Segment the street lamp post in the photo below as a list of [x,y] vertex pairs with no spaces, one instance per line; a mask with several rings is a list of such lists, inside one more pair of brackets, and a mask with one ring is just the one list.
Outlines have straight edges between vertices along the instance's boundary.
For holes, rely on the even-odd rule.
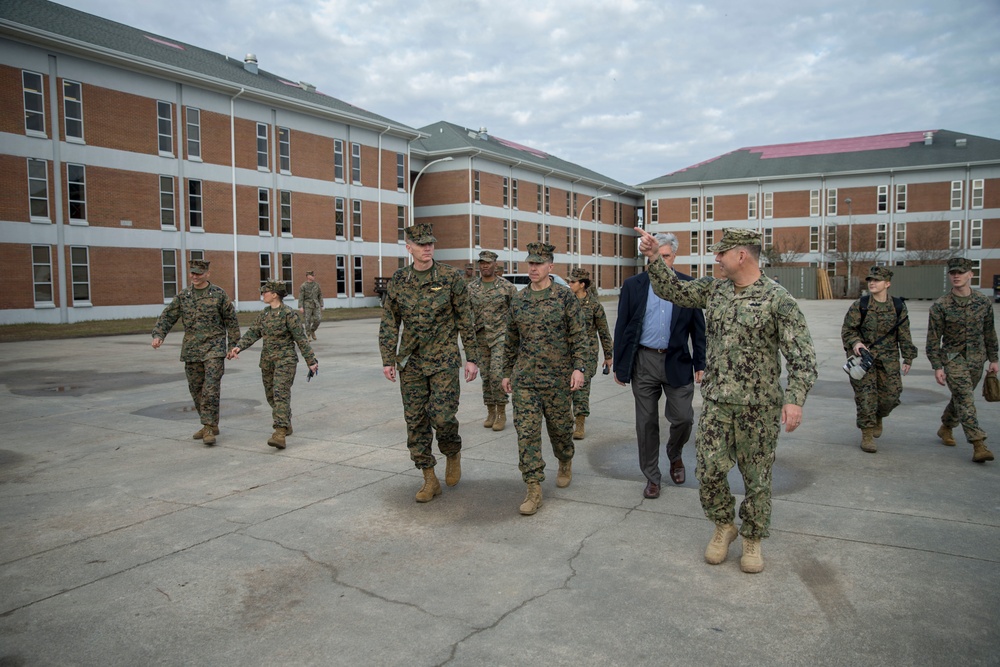
[[437,163],[449,161],[453,160],[453,157],[449,156],[434,160],[426,164],[418,173],[410,189],[410,226],[414,225],[414,197],[417,184],[423,173],[431,166]]
[[852,276],[852,235],[853,219],[852,198],[846,198],[844,202],[848,205],[849,211],[849,221],[848,228],[849,232],[847,258],[847,288],[849,290]]
[[601,198],[610,197],[612,193],[605,193],[593,197],[586,202],[585,202],[578,215],[577,220],[577,236],[576,241],[578,261],[577,262],[577,267],[580,268],[582,259],[582,228],[581,224],[582,220],[582,216],[589,204]]

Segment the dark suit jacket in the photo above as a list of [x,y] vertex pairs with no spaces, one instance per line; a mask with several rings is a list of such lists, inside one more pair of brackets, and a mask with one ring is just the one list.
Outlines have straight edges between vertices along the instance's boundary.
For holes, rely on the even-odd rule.
[[[671,328],[665,362],[665,370],[668,384],[674,388],[692,384],[694,371],[705,370],[706,351],[704,314],[701,309],[683,308],[674,305],[672,311]],[[614,338],[614,374],[619,381],[626,383],[631,381],[634,363],[642,331],[650,281],[647,273],[641,273],[626,280],[621,287]],[[693,280],[690,276],[677,272],[681,280]],[[689,338],[693,349],[693,356],[689,349]]]

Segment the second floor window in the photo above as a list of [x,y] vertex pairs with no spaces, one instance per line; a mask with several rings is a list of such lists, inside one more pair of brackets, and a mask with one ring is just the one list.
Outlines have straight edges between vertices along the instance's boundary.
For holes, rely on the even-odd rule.
[[810,212],[809,214],[812,218],[820,215],[820,190],[810,190]]
[[352,177],[353,182],[357,184],[361,184],[361,145],[358,143],[352,143],[351,147],[352,153],[351,161]]
[[406,181],[405,176],[405,155],[402,153],[397,153],[397,164],[396,169],[397,185],[397,189],[401,191],[405,190]]
[[658,200],[650,200],[650,224],[654,224],[658,223]]
[[187,147],[188,159],[201,159],[201,143],[200,110],[189,106],[186,111]]
[[86,187],[85,166],[77,164],[67,164],[67,176],[69,212],[70,221],[87,221],[86,200]]
[[[202,182],[199,180],[190,180],[188,183],[188,196],[189,227],[192,229],[203,229]],[[161,185],[163,177],[161,177]],[[267,231],[266,227],[263,231]]]
[[888,186],[882,185],[877,187],[877,213],[884,213],[888,212]]
[[174,184],[173,177],[160,175],[159,180],[160,214],[160,219],[161,227],[172,228],[176,227],[175,217]]
[[280,217],[281,231],[282,235],[292,235],[292,228],[291,191],[283,190],[280,193]]
[[257,165],[258,169],[265,170],[269,169],[269,149],[268,144],[269,136],[267,124],[261,123],[257,123],[256,128],[256,139]]
[[344,180],[344,142],[339,139],[334,139],[334,176],[335,180],[343,182]]
[[27,159],[28,175],[29,203],[30,215],[32,219],[48,220],[49,216],[47,180],[48,167],[47,160]]
[[907,184],[896,184],[896,206],[895,210],[898,212],[905,212],[907,207]]
[[279,170],[283,173],[290,173],[291,169],[290,164],[290,129],[278,127],[278,134],[279,160]]
[[157,101],[157,122],[158,144],[158,151],[161,155],[168,156],[173,156],[172,115],[172,106],[169,102],[161,101]]
[[83,112],[82,87],[80,83],[64,79],[63,86],[63,92],[65,133],[67,140],[77,140],[82,141],[84,137],[83,128]]
[[335,200],[335,236],[338,238],[345,238],[345,198],[336,197]]
[[270,233],[270,218],[269,195],[269,191],[263,187],[258,190],[258,206],[259,232],[265,234]]
[[748,220],[753,220],[757,219],[757,196],[754,192],[753,194],[748,194],[748,200],[747,198],[748,208],[747,206],[748,214]]
[[22,71],[23,98],[25,121],[25,129],[27,134],[39,136],[46,136],[44,99],[43,76],[37,73],[28,71]]
[[827,190],[827,216],[837,216],[837,188],[831,188]]
[[951,195],[950,210],[959,210],[962,208],[963,192],[963,181],[951,181]]

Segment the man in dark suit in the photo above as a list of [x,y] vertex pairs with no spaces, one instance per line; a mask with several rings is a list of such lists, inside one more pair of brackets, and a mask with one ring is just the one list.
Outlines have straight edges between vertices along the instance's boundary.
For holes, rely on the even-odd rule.
[[[701,383],[705,367],[705,320],[701,310],[677,307],[653,294],[647,273],[642,273],[626,280],[621,289],[614,339],[614,379],[621,386],[631,383],[635,403],[636,427],[640,467],[647,480],[643,495],[647,498],[657,498],[660,492],[661,474],[659,467],[660,436],[658,406],[661,393],[667,397],[664,414],[671,425],[666,451],[670,464],[670,476],[676,485],[683,484],[686,478],[682,455],[682,447],[690,439],[694,416],[692,404],[695,382]],[[678,241],[674,234],[662,233],[655,236],[659,244],[659,252],[668,266],[673,267]],[[692,280],[690,276],[678,273],[681,280]]]

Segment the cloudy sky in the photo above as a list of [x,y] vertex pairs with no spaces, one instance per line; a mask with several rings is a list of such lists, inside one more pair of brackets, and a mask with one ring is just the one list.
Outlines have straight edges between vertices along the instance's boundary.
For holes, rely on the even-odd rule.
[[538,148],[632,185],[646,181],[741,147],[917,130],[946,129],[1000,139],[1000,0],[844,0],[836,3],[805,0],[714,1],[702,4],[663,0],[88,0],[61,0],[62,4],[235,57],[254,51],[262,68],[290,79],[310,81],[324,93],[416,128],[442,120],[473,128],[486,127],[493,135]]

